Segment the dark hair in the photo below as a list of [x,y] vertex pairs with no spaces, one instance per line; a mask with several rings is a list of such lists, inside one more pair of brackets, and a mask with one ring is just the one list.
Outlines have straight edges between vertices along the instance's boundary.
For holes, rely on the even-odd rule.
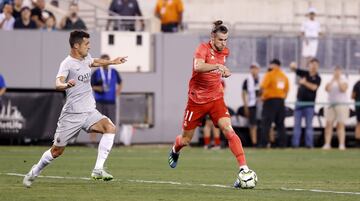
[[103,54],[99,57],[102,59],[110,59],[110,58],[108,54]]
[[214,22],[213,23],[214,26],[211,32],[213,34],[217,33],[219,32],[224,34],[228,33],[228,29],[224,24],[223,26],[223,21],[219,20],[218,20]]
[[314,63],[313,62],[319,63],[319,60],[316,58],[312,58],[310,61],[310,63]]
[[81,42],[82,44],[83,38],[90,38],[90,36],[87,32],[80,30],[75,30],[71,32],[70,35],[69,42],[72,49],[76,43],[80,44]]
[[23,6],[21,10],[20,11],[21,14],[24,10],[28,10],[31,11],[31,9],[29,7],[25,6],[24,8]]
[[276,59],[271,60],[270,63],[270,64],[274,64],[280,66],[281,66],[281,64],[280,60],[275,58]]

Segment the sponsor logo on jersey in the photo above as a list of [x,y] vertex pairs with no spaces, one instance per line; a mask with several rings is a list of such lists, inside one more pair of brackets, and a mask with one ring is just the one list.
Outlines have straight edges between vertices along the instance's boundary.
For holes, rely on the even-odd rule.
[[87,74],[80,75],[78,76],[78,80],[82,82],[89,82],[91,77],[91,74],[89,73],[85,73]]

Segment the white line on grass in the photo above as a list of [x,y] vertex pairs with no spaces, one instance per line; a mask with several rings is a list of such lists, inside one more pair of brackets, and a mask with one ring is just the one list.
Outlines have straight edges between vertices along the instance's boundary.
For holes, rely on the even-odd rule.
[[[163,184],[177,185],[188,186],[198,186],[209,187],[228,188],[234,188],[231,186],[229,186],[217,184],[201,184],[183,183],[171,181],[163,181],[143,180],[133,180],[129,179],[127,180],[115,179],[112,181],[125,181],[135,183],[144,183]],[[85,177],[73,177],[53,176],[46,176],[40,175],[37,177],[42,178],[61,179],[81,180],[92,180],[91,178]],[[5,175],[12,176],[24,177],[25,175],[26,174],[12,173],[0,173],[1,176],[1,174]]]
[[293,188],[295,189],[290,188],[286,188],[282,187],[281,190],[288,191],[306,191],[310,192],[325,193],[342,194],[343,194],[360,195],[360,192],[352,192],[336,191],[325,190],[313,189],[303,189]]
[[[199,186],[206,187],[227,188],[233,188],[232,186],[228,186],[219,184],[199,184],[185,183],[170,181],[165,181],[145,180],[135,180],[127,179],[129,180],[114,179],[114,181],[125,181],[135,183],[142,183],[163,184],[177,185],[186,186]],[[281,187],[280,190],[285,191],[302,191],[320,193],[342,194],[355,195],[360,195],[360,192],[353,192],[335,191],[325,190],[313,189],[309,189],[289,188]],[[60,179],[82,180],[91,180],[91,178],[85,177],[74,177],[54,176],[45,176],[41,175],[37,177],[43,178]],[[24,174],[14,173],[0,173],[0,175],[4,175],[13,176],[24,177],[25,175]]]

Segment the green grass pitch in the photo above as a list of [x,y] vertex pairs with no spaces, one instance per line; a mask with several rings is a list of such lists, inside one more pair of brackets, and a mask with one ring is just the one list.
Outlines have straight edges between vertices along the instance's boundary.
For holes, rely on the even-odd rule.
[[[317,200],[360,200],[360,149],[349,149],[345,151],[332,150],[328,151],[317,149],[310,150],[304,149],[279,149],[269,150],[245,149],[249,167],[256,171],[260,181],[255,189],[247,190],[242,190],[230,188],[234,181],[237,171],[237,164],[229,150],[204,150],[200,148],[183,148],[178,166],[174,169],[169,168],[167,161],[169,146],[150,146],[114,147],[106,164],[109,171],[116,177],[114,181],[107,182],[88,180],[95,162],[97,150],[93,148],[81,147],[68,147],[65,151],[64,155],[57,159],[42,172],[43,177],[37,179],[31,188],[25,188],[22,184],[23,177],[15,174],[25,174],[48,147],[14,147],[2,146],[0,150],[0,201],[58,201],[98,201],[145,201],[149,200],[164,201],[189,201],[193,200],[200,201],[261,200]],[[52,178],[48,176],[60,176]],[[298,191],[294,189],[304,189]]]

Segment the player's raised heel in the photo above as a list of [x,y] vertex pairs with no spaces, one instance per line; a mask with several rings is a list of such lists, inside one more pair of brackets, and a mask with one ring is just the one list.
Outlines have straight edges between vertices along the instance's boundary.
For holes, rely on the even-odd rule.
[[113,176],[105,171],[106,170],[100,169],[94,169],[91,174],[91,178],[95,180],[100,180],[109,181],[113,179]]
[[169,155],[168,161],[169,165],[171,168],[175,168],[177,165],[178,160],[179,156],[179,153],[177,153],[173,152],[173,149],[171,149]]
[[23,185],[28,188],[31,186],[34,181],[36,177],[37,176],[33,173],[33,169],[36,165],[37,164],[33,165],[29,172],[25,175],[23,181]]

